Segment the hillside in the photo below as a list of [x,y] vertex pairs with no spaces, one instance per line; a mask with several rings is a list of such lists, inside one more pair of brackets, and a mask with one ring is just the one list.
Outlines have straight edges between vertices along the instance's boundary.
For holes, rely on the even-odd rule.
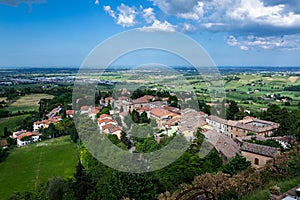
[[30,145],[12,150],[4,162],[0,163],[0,199],[5,199],[15,191],[33,191],[37,185],[48,180],[49,179],[58,176],[65,178],[72,178],[75,171],[75,167],[77,163],[76,146],[71,141],[68,136],[58,138]]

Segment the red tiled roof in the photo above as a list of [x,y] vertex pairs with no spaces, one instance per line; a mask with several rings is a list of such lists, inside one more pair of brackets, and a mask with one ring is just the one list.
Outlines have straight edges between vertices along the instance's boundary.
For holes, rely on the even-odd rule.
[[161,118],[162,117],[171,115],[172,113],[164,109],[160,108],[153,108],[150,113],[153,115]]
[[25,137],[34,136],[39,136],[40,134],[36,132],[27,132],[23,134],[22,134],[17,137],[18,140],[20,140]]
[[80,109],[80,111],[88,111],[90,108],[90,106],[82,106]]
[[155,97],[150,95],[146,95],[144,96],[139,98],[132,101],[132,102],[137,104],[140,103],[144,103],[151,102],[149,101],[155,99]]
[[99,118],[101,119],[106,118],[112,118],[112,116],[107,114],[101,114]]
[[110,119],[102,119],[98,118],[98,124],[106,123],[106,124],[111,122],[112,123],[118,123],[114,120]]
[[73,115],[74,114],[74,110],[66,110],[66,114],[69,115]]

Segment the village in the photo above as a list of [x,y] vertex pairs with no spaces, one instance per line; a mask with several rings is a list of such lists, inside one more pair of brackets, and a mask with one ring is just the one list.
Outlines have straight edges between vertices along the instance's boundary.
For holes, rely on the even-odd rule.
[[[65,110],[66,118],[73,118],[76,113],[80,115],[88,115],[92,120],[96,120],[101,133],[108,135],[116,135],[120,141],[122,132],[127,125],[124,122],[124,118],[134,112],[136,112],[141,116],[143,115],[150,120],[155,121],[156,130],[161,130],[153,134],[156,141],[159,142],[162,135],[173,136],[171,135],[181,133],[189,140],[194,140],[196,130],[200,128],[206,139],[221,156],[225,163],[238,154],[243,156],[249,161],[251,161],[252,166],[258,169],[264,167],[268,161],[273,159],[280,154],[281,149],[286,149],[290,148],[290,143],[296,141],[287,136],[277,137],[272,137],[280,125],[274,122],[262,120],[249,116],[244,117],[242,120],[225,120],[219,117],[200,112],[190,108],[181,109],[168,105],[168,98],[157,99],[157,97],[150,95],[145,95],[136,99],[131,99],[130,97],[122,96],[117,99],[110,97],[100,99],[99,106],[94,107],[86,105],[80,107],[79,111],[69,110]],[[24,130],[13,132],[11,138],[16,139],[19,147],[41,141],[40,129],[48,128],[50,124],[55,124],[62,120],[61,112],[64,107],[58,106],[46,115],[47,119],[36,121],[32,124],[33,128],[32,132]],[[264,142],[271,139],[277,141],[281,146],[281,148],[264,145]],[[110,106],[113,108],[107,113],[101,115],[101,110]],[[116,116],[120,118],[121,122],[116,120]]]

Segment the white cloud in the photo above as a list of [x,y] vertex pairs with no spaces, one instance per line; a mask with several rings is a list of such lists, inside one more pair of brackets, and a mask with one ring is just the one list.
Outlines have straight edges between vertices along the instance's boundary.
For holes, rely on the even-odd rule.
[[135,25],[136,23],[135,19],[136,19],[137,12],[135,8],[136,7],[130,7],[122,3],[121,5],[117,7],[118,13],[119,11],[117,19],[117,24],[122,25],[124,27],[129,27]]
[[112,18],[116,19],[116,17],[115,13],[111,8],[109,5],[107,6],[103,6],[104,11],[106,11]]
[[196,27],[189,23],[184,23],[182,26],[182,27],[181,31],[184,32],[194,32],[196,29]]
[[268,49],[274,49],[278,48],[288,50],[299,50],[300,48],[299,43],[300,45],[300,34],[292,34],[294,35],[274,36],[266,36],[264,37],[251,35],[244,37],[238,37],[232,36],[232,35],[227,38],[226,39],[227,44],[231,46],[236,46],[243,50],[247,50],[255,48]]
[[128,27],[132,26],[136,24],[136,18],[137,12],[135,8],[136,7],[130,7],[126,5],[122,4],[121,5],[117,7],[117,11],[112,10],[112,9],[109,5],[105,6],[103,6],[104,11],[108,13],[113,19],[115,19],[117,24],[122,26],[124,27]]
[[[137,20],[141,19],[144,24],[139,23],[142,29],[151,29],[167,31],[177,31],[188,32],[200,30],[206,30],[216,32],[223,32],[233,36],[228,37],[226,41],[229,45],[238,47],[243,50],[247,50],[255,48],[270,49],[274,48],[295,49],[300,48],[300,41],[297,35],[300,31],[300,8],[294,6],[300,5],[293,0],[150,0],[155,7],[142,8],[142,6],[138,9],[121,4],[115,12],[109,7],[103,7],[115,20],[117,24],[127,27],[137,25]],[[283,43],[281,40],[282,35],[284,39]],[[174,17],[179,18],[174,20]]]
[[150,26],[145,26],[141,28],[140,29],[144,31],[161,31],[172,32],[176,31],[176,26],[173,25],[167,21],[163,21],[163,22],[156,19],[155,19],[152,25]]
[[94,4],[97,5],[99,5],[99,0],[95,0]]
[[234,20],[241,21],[248,21],[256,24],[269,25],[276,27],[281,27],[300,26],[300,14],[296,14],[293,12],[286,12],[286,7],[284,4],[280,4],[271,6],[265,6],[261,0],[240,0],[236,7],[227,10],[227,16]]
[[191,12],[179,13],[177,15],[178,17],[186,19],[196,20],[200,20],[203,16],[204,12],[203,7],[204,7],[204,3],[202,2],[197,2],[197,3],[193,8]]
[[152,8],[145,8],[147,9],[143,9],[143,13],[142,13],[144,20],[145,18],[146,23],[153,23],[156,19],[154,12],[154,9]]

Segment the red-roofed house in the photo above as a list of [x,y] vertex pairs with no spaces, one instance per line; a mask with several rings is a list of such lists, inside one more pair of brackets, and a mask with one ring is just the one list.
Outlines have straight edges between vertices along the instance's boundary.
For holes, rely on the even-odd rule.
[[164,109],[160,108],[153,108],[150,112],[150,117],[155,120],[156,120],[157,124],[159,128],[162,128],[163,122],[163,121],[167,121],[166,120],[171,118],[172,113]]
[[40,134],[36,132],[27,132],[22,134],[17,137],[17,145],[20,146],[24,146],[34,142],[38,142],[39,140],[39,138],[41,134]]
[[103,131],[106,135],[109,134],[115,135],[119,138],[117,139],[121,139],[121,136],[122,128],[123,127],[112,124],[107,124],[102,127],[103,129]]
[[92,117],[92,120],[95,120],[96,119],[96,115],[101,111],[99,110],[94,108],[90,110],[88,114],[91,119]]
[[88,114],[89,111],[91,111],[91,107],[89,106],[82,106],[80,109],[80,114]]
[[110,124],[114,125],[118,125],[118,124],[115,120],[111,119],[100,119],[99,117],[98,121],[98,125],[101,131],[102,129],[103,131],[103,126]]
[[74,114],[74,110],[66,110],[66,116],[72,118],[73,118]]

